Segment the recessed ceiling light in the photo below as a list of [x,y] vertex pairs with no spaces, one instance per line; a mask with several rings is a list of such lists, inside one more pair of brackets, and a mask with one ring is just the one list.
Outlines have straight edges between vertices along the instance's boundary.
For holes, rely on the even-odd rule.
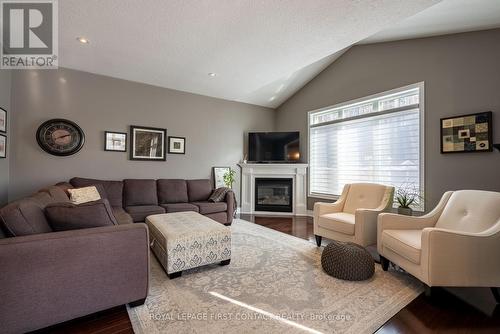
[[87,38],[83,37],[77,37],[77,39],[80,43],[85,44],[89,44],[90,42]]
[[216,77],[217,75],[218,74],[212,72],[207,74],[211,77]]

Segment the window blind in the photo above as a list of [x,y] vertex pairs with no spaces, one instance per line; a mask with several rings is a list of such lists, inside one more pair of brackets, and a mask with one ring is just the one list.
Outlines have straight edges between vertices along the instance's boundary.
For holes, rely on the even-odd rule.
[[420,109],[419,105],[420,93],[419,87],[364,100],[336,108],[310,113],[309,148],[310,180],[310,195],[319,197],[340,195],[345,184],[363,182],[378,183],[413,189],[421,193],[421,166]]

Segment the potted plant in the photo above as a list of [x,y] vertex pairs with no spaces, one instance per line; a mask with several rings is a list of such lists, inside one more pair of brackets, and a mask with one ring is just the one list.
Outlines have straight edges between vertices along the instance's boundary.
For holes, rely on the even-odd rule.
[[419,193],[414,187],[403,186],[403,187],[398,188],[395,198],[399,205],[398,210],[398,214],[406,215],[411,216],[413,212],[412,206],[417,205],[423,201],[423,197]]
[[226,186],[227,187],[232,189],[232,186],[235,181],[236,171],[232,169],[230,169],[223,175],[223,179]]

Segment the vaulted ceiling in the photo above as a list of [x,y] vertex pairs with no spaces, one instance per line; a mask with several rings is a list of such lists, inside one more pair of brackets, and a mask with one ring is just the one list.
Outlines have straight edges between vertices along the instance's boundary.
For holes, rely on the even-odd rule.
[[[60,66],[199,94],[271,107],[276,107],[328,65],[347,47],[376,33],[439,2],[439,0],[366,0],[362,1],[342,0],[170,0],[65,0],[59,2],[59,34]],[[76,41],[76,36],[84,36],[91,41],[84,46]],[[217,73],[214,78],[207,73]]]
[[[59,0],[59,32],[60,66],[204,95],[270,107],[277,107],[354,44],[409,38],[500,26],[500,1],[496,0],[416,0],[309,0],[149,0],[145,1],[129,0]],[[81,44],[75,39],[81,36],[89,38],[90,44]]]
[[408,18],[397,23],[393,26],[374,35],[362,41],[362,43],[372,43],[425,37],[480,30],[491,29],[500,27],[500,0],[443,0],[443,1]]

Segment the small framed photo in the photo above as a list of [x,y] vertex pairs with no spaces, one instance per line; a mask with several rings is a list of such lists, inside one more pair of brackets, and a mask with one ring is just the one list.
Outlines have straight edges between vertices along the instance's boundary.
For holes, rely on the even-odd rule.
[[226,185],[224,181],[224,175],[231,170],[230,167],[213,167],[214,186],[216,190],[217,189],[221,187],[226,187]]
[[7,146],[7,137],[4,135],[0,135],[0,158],[6,158]]
[[168,149],[168,153],[171,154],[185,154],[185,147],[186,141],[185,137],[179,137],[169,136],[168,139],[168,144],[169,142]]
[[7,129],[7,111],[2,108],[0,108],[0,132],[1,132],[5,133]]
[[493,150],[492,139],[492,111],[463,115],[447,118],[442,118],[440,127],[441,131],[441,153],[460,153],[483,152],[490,152]]
[[167,129],[136,126],[130,126],[130,160],[157,161],[166,161],[166,143]]
[[105,131],[105,151],[124,152],[126,152],[127,148],[127,135],[126,133]]

